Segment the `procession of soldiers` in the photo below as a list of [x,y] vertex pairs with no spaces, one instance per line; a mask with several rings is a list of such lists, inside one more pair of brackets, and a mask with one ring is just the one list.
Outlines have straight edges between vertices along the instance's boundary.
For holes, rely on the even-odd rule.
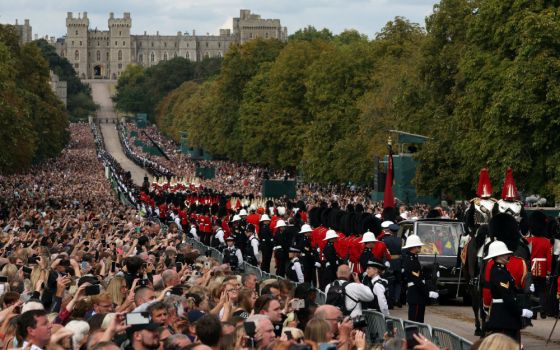
[[[337,269],[347,265],[352,274],[351,280],[368,286],[375,297],[372,301],[363,301],[364,306],[389,314],[393,308],[408,307],[408,320],[424,322],[426,306],[440,298],[437,281],[438,271],[427,274],[418,259],[425,249],[443,254],[444,244],[427,246],[418,235],[401,230],[400,223],[408,216],[399,208],[387,207],[377,216],[360,204],[347,206],[344,210],[334,201],[330,203],[323,202],[309,209],[304,202],[242,199],[178,183],[155,183],[141,195],[142,209],[148,215],[157,215],[161,220],[177,224],[187,235],[221,251],[225,261],[235,270],[243,269],[243,262],[298,283],[306,283],[323,291],[337,280]],[[465,207],[462,217],[466,228],[458,246],[447,245],[457,257],[456,268],[461,270],[460,278],[466,294],[472,301],[476,322],[474,332],[479,336],[497,332],[506,334],[520,342],[520,331],[539,315],[543,318],[556,315],[558,308],[556,298],[556,265],[553,257],[558,255],[554,238],[557,230],[556,219],[547,217],[542,211],[534,211],[529,217],[520,201],[511,169],[507,172],[500,201],[492,198],[492,189],[487,170],[482,168],[476,197]],[[433,219],[439,219],[444,212],[436,206],[426,217]]]

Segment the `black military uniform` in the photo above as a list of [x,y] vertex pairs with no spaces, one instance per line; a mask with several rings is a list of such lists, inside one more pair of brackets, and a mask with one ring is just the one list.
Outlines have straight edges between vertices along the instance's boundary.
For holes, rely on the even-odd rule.
[[429,301],[429,292],[425,284],[424,278],[422,274],[422,269],[417,254],[414,254],[407,250],[404,254],[403,259],[404,276],[407,286],[408,320],[423,323],[424,321],[425,309],[426,305]]
[[486,323],[486,330],[492,332],[503,333],[519,341],[520,337],[521,321],[522,309],[517,299],[515,283],[514,279],[504,265],[496,262],[492,268],[490,274],[490,287],[492,298],[492,306],[490,309],[489,319]]
[[[253,224],[248,224],[245,232],[251,232],[251,235],[248,237],[243,256],[244,260],[248,263],[254,266],[258,266],[258,261],[257,257],[258,251],[259,241],[255,234],[255,228]],[[255,251],[253,244],[256,240],[257,247]]]
[[261,269],[266,272],[270,272],[270,266],[271,262],[274,243],[274,238],[271,230],[268,223],[267,225],[265,222],[260,222],[259,227],[260,248],[262,255]]
[[375,260],[375,259],[372,252],[370,248],[365,247],[359,258],[360,268],[361,273],[365,273],[367,268],[368,261],[372,261]]
[[318,253],[316,249],[313,249],[310,238],[305,234],[301,234],[300,240],[299,238],[297,247],[301,250],[300,260],[303,266],[303,272],[305,277],[305,281],[310,283],[314,285],[316,284],[315,277],[315,272],[319,259]]
[[276,233],[274,237],[274,250],[276,261],[276,275],[284,278],[286,271],[286,267],[288,260],[289,242],[286,242],[287,240],[285,232],[285,227],[277,228]]
[[241,225],[241,221],[238,221],[234,223],[232,228],[232,232],[236,239],[235,241],[235,245],[243,252],[245,249],[247,242],[247,238],[245,234],[245,227]]
[[338,266],[342,263],[337,254],[333,242],[329,241],[325,246],[323,250],[324,263],[325,269],[325,273],[323,277],[323,285],[325,286],[331,283],[337,279],[336,273]]
[[383,236],[382,240],[385,244],[390,254],[391,254],[390,269],[386,271],[384,276],[388,281],[388,302],[390,310],[395,305],[399,307],[401,306],[400,298],[402,282],[402,262],[401,258],[402,250],[402,239],[396,236],[396,232],[399,226],[395,224],[389,226],[391,232]]

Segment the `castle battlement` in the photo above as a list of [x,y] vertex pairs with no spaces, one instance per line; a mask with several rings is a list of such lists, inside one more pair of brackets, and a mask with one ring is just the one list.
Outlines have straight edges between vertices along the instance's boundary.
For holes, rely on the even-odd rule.
[[286,28],[281,26],[279,19],[262,19],[260,15],[252,14],[250,10],[240,10],[240,17],[234,19],[233,33],[230,29],[220,29],[219,35],[197,35],[194,29],[191,34],[178,31],[176,35],[160,35],[159,31],[154,34],[134,35],[130,33],[132,22],[130,12],[124,12],[122,18],[116,18],[113,12],[109,13],[108,23],[108,30],[90,29],[87,12],[79,13],[75,16],[72,12],[68,12],[66,18],[67,34],[65,39],[57,41],[56,48],[60,55],[67,58],[71,63],[81,79],[101,78],[106,79],[117,79],[129,64],[138,64],[148,68],[160,62],[177,57],[181,57],[194,61],[198,61],[212,57],[223,57],[231,45],[257,38],[287,40]]

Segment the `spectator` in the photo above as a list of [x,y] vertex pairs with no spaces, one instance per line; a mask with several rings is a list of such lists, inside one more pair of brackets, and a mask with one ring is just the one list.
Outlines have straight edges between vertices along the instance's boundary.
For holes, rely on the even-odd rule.
[[276,336],[271,320],[267,316],[263,315],[253,315],[248,318],[246,322],[253,322],[255,325],[255,337],[254,337],[256,348],[257,350],[261,350],[265,349],[275,340]]
[[24,341],[22,347],[24,348],[29,345],[35,349],[45,349],[51,337],[52,326],[46,316],[46,312],[43,310],[32,310],[23,313],[18,317],[17,324],[17,335]]
[[350,313],[350,317],[353,318],[362,314],[362,302],[371,302],[374,298],[372,290],[366,286],[360,283],[359,279],[356,274],[352,274],[348,265],[342,264],[337,268],[337,279],[325,288],[325,292],[328,296],[329,289],[336,284],[341,286],[346,282],[350,281],[351,276],[354,281],[347,284],[345,288],[345,304],[346,310]]
[[330,342],[333,338],[334,334],[331,330],[331,327],[327,321],[321,318],[313,318],[306,324],[304,335],[306,340],[310,340],[320,344],[322,343],[326,343]]
[[171,335],[165,339],[163,349],[166,350],[179,350],[192,343],[191,342],[190,340],[186,335],[182,334],[174,334],[176,335]]
[[203,315],[196,323],[196,334],[201,343],[206,345],[215,350],[219,350],[219,340],[221,336],[222,332],[222,326],[219,320],[216,316],[210,315]]

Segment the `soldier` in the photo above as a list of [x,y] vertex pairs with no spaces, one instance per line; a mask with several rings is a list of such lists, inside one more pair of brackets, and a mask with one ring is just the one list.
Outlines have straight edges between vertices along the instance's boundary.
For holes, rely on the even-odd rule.
[[276,233],[274,237],[274,246],[273,250],[275,254],[276,270],[276,275],[284,278],[286,271],[286,265],[288,261],[288,252],[284,246],[286,241],[284,232],[286,225],[283,219],[276,222]]
[[315,269],[320,266],[317,250],[312,248],[311,237],[312,229],[310,225],[304,224],[301,228],[299,232],[298,247],[301,251],[301,260],[303,265],[304,277],[305,281],[309,282],[314,285],[316,284],[315,277]]
[[492,306],[490,310],[489,319],[486,324],[486,330],[496,333],[501,333],[506,334],[520,343],[520,330],[522,327],[522,318],[531,318],[533,314],[532,310],[524,309],[519,305],[516,294],[515,282],[512,276],[506,268],[506,267],[513,252],[509,250],[505,243],[499,241],[495,241],[490,244],[488,254],[484,260],[494,259],[494,263],[491,270],[490,277],[490,288],[492,300]]
[[327,243],[323,249],[323,253],[324,269],[325,273],[323,277],[323,285],[325,286],[331,283],[337,279],[336,273],[338,266],[342,264],[342,262],[339,258],[337,254],[334,246],[334,242],[338,237],[337,233],[333,230],[328,230],[324,239]]
[[290,261],[287,272],[287,278],[292,281],[299,283],[304,283],[304,276],[301,264],[299,260],[300,250],[295,246],[289,248],[289,255]]
[[418,236],[414,234],[408,237],[405,245],[403,248],[405,251],[403,259],[404,277],[407,283],[408,320],[423,323],[424,321],[425,308],[430,298],[437,299],[440,295],[434,291],[428,291],[424,279],[421,266],[418,258],[418,254],[423,244]]
[[223,252],[223,263],[229,264],[232,270],[242,269],[243,258],[241,250],[235,247],[235,237],[231,235],[225,240],[227,245]]
[[361,255],[359,259],[361,268],[360,270],[362,273],[366,271],[367,262],[374,259],[378,261],[382,261],[389,268],[391,257],[384,242],[378,241],[373,233],[369,231],[367,231],[360,242],[365,244],[365,248]]
[[269,225],[270,219],[267,214],[263,214],[259,221],[259,234],[261,249],[262,256],[261,269],[266,272],[270,272],[270,266],[271,262],[274,243],[274,239]]
[[546,318],[546,314],[544,309],[546,300],[547,279],[550,278],[552,267],[552,246],[550,241],[548,238],[544,237],[546,233],[547,217],[542,211],[535,211],[531,216],[529,222],[530,230],[532,237],[527,238],[531,246],[531,273],[535,291],[535,295],[539,298],[539,302],[541,307],[541,318]]
[[390,264],[390,268],[386,271],[385,275],[389,283],[388,302],[390,310],[394,306],[401,307],[400,297],[401,293],[402,273],[401,274],[402,262],[401,258],[402,250],[402,239],[396,236],[400,226],[397,224],[392,224],[387,228],[389,229],[381,240],[384,242],[391,256]]
[[380,262],[375,260],[369,260],[366,264],[366,271],[362,283],[367,286],[372,290],[375,299],[365,307],[371,307],[377,311],[382,312],[385,316],[389,316],[389,310],[388,301],[386,297],[386,291],[388,287],[388,281],[384,279],[380,276],[386,268],[386,266]]
[[258,239],[255,234],[255,228],[253,224],[248,224],[245,231],[245,234],[247,238],[247,243],[245,247],[244,254],[244,260],[248,263],[254,266],[258,266],[259,247],[259,243]]

